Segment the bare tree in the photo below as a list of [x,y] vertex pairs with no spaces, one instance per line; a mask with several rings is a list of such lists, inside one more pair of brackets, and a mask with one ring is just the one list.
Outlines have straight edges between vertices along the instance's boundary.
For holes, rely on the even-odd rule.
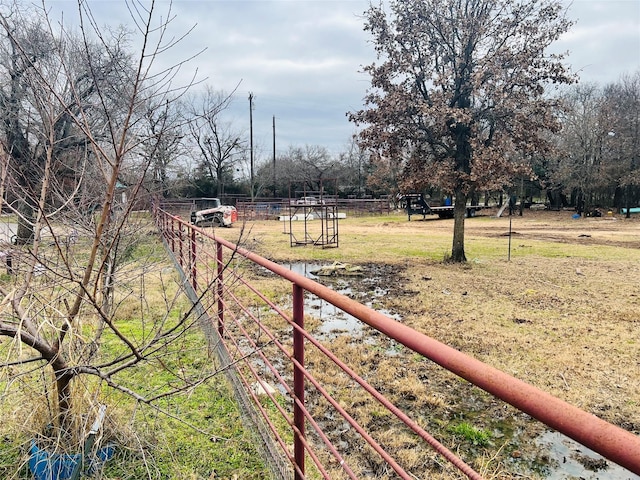
[[581,84],[570,89],[562,95],[563,106],[558,115],[564,128],[555,139],[558,145],[557,154],[547,162],[544,173],[555,189],[571,199],[567,204],[573,205],[582,214],[582,210],[593,211],[593,207],[633,207],[638,201],[637,186],[640,182],[638,178],[638,134],[640,127],[640,74],[634,75],[625,75],[617,82],[604,86],[593,84]]
[[[605,87],[604,94],[609,115],[608,136],[609,151],[615,160],[618,168],[615,175],[616,197],[613,203],[617,206],[626,206],[626,218],[630,218],[630,207],[640,205],[640,69],[632,74],[625,75],[616,83]],[[624,197],[623,202],[619,197]]]
[[[16,82],[2,93],[3,136],[0,153],[3,194],[28,208],[14,207],[12,201],[4,206],[12,209],[33,233],[21,238],[26,245],[4,251],[13,257],[13,276],[0,282],[0,334],[3,356],[0,371],[7,378],[22,374],[31,366],[52,372],[53,385],[47,385],[45,399],[54,406],[51,420],[64,438],[69,437],[82,419],[74,408],[74,392],[88,384],[78,378],[94,378],[106,384],[149,404],[154,401],[127,385],[121,372],[142,362],[156,362],[160,366],[168,347],[196,323],[188,311],[174,319],[170,317],[175,297],[166,297],[166,314],[149,318],[141,307],[138,320],[143,334],[136,336],[122,329],[117,320],[126,299],[135,294],[144,302],[144,275],[150,274],[150,259],[134,258],[137,243],[154,227],[134,223],[132,213],[136,200],[143,194],[145,177],[164,148],[166,137],[175,138],[175,126],[166,115],[167,108],[181,92],[171,83],[180,64],[158,70],[154,67],[161,53],[176,45],[175,37],[168,34],[172,17],[169,11],[158,26],[155,2],[150,2],[148,9],[135,10],[141,48],[133,54],[128,51],[132,37],[119,32],[112,36],[93,27],[97,24],[85,2],[78,2],[80,35],[72,35],[63,25],[56,31],[44,8],[15,8],[0,15],[5,53],[11,56],[9,78]],[[179,391],[202,380],[181,377],[181,383],[153,398]],[[101,347],[106,336],[116,345],[108,358]],[[154,129],[142,128],[146,119],[154,119]],[[34,38],[43,38],[35,50]],[[33,27],[40,37],[28,35]],[[138,277],[138,287],[131,286]]]
[[544,86],[549,83],[568,83],[573,80],[562,63],[562,55],[551,55],[545,51],[571,24],[563,16],[563,6],[556,0],[515,1],[497,0],[410,0],[390,2],[390,14],[386,13],[383,6],[371,6],[365,14],[367,30],[371,32],[379,61],[365,68],[371,76],[371,86],[364,109],[349,115],[351,120],[365,127],[358,136],[362,144],[380,156],[403,164],[406,188],[418,189],[436,185],[455,196],[455,219],[451,260],[465,262],[464,239],[464,219],[467,199],[473,192],[500,188],[516,174],[527,170],[527,160],[530,153],[550,148],[541,132],[558,127],[552,115],[553,101],[545,96]]
[[180,112],[184,106],[178,99],[165,99],[164,105],[158,105],[150,104],[144,117],[145,125],[149,132],[142,146],[141,157],[145,159],[151,157],[151,166],[145,188],[151,195],[163,198],[169,197],[172,186],[171,178],[172,166],[177,163],[179,159],[189,153],[184,141],[188,119],[184,119]]
[[400,163],[395,160],[375,153],[370,155],[370,161],[368,165],[370,170],[370,174],[367,178],[367,186],[375,192],[388,194],[397,199],[401,192],[401,179],[402,171]]
[[[343,172],[339,181],[342,190],[348,194],[360,197],[365,193],[365,186],[367,182],[370,164],[368,152],[357,143],[356,139],[352,137],[348,145],[346,151],[340,154],[339,160],[343,167]],[[394,188],[384,188],[385,194]]]
[[607,144],[613,128],[605,104],[602,89],[594,84],[580,84],[563,96],[565,107],[561,116],[563,129],[559,137],[562,156],[556,175],[560,175],[566,188],[571,192],[572,202],[580,214],[597,202],[597,192],[606,190],[611,183],[607,178],[612,166],[607,154]]
[[189,124],[190,136],[195,145],[201,159],[201,166],[209,175],[212,181],[216,182],[217,197],[221,197],[224,191],[225,179],[233,174],[233,166],[236,159],[242,156],[246,148],[240,132],[236,131],[231,123],[222,120],[222,114],[228,107],[232,99],[232,95],[213,90],[209,85],[201,95],[196,96],[190,103],[189,112],[191,118]]
[[324,147],[316,145],[308,145],[304,147],[290,146],[287,152],[278,158],[278,180],[282,191],[289,191],[289,187],[294,189],[290,194],[294,196],[296,191],[301,192],[305,191],[318,192],[323,188],[327,188],[330,184],[334,184],[340,173],[340,161],[332,156]]
[[[21,11],[15,10],[0,18],[3,37],[0,44],[4,82],[0,94],[0,114],[2,118],[2,131],[7,153],[13,161],[12,174],[22,191],[9,198],[19,219],[17,235],[17,242],[24,245],[33,238],[34,222],[38,206],[36,200],[46,162],[50,160],[48,167],[54,170],[55,178],[67,178],[72,185],[80,172],[85,172],[86,161],[90,153],[86,136],[76,125],[73,117],[82,114],[88,124],[105,123],[96,118],[96,111],[87,107],[97,100],[96,92],[98,88],[104,88],[104,100],[108,101],[107,81],[111,81],[117,68],[126,64],[122,50],[114,50],[109,58],[96,53],[95,45],[91,52],[96,75],[87,70],[87,62],[80,61],[82,44],[79,38],[62,46],[41,16],[20,16]],[[64,58],[67,69],[61,72],[59,58]],[[58,189],[53,189],[59,193],[65,195]]]

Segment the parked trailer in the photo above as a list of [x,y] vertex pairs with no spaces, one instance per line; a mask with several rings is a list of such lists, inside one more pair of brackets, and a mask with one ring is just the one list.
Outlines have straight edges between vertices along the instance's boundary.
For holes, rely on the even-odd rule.
[[[431,206],[426,200],[422,194],[406,194],[401,199],[405,204],[408,216],[408,220],[410,221],[412,215],[422,215],[424,219],[428,215],[436,215],[442,219],[454,217],[454,206],[452,202],[450,205],[436,206]],[[466,217],[474,217],[477,213],[479,211],[488,207],[477,205],[468,205],[466,208]]]

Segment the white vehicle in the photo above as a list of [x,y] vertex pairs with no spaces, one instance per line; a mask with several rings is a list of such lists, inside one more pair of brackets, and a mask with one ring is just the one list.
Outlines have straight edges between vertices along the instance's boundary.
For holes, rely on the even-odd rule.
[[224,226],[229,227],[236,222],[238,217],[236,208],[232,206],[228,206],[222,205],[219,199],[212,199],[215,205],[213,207],[197,211],[191,213],[191,223],[199,227],[210,226]]
[[310,196],[308,197],[303,197],[299,199],[294,202],[298,205],[313,205],[322,204],[325,202],[321,200],[319,201],[316,197]]

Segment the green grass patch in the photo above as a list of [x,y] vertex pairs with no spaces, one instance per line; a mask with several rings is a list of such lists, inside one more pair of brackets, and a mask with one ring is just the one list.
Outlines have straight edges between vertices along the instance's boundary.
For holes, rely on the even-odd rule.
[[[108,405],[102,441],[116,444],[116,455],[107,462],[99,478],[107,480],[240,478],[254,480],[271,478],[261,458],[254,435],[247,429],[221,366],[209,354],[207,341],[195,320],[190,319],[180,325],[191,304],[180,293],[180,280],[146,214],[141,219],[147,221],[126,242],[115,278],[114,326],[139,349],[158,335],[164,340],[145,352],[146,358],[135,365],[112,375],[110,379],[145,399],[172,392],[188,384],[192,385],[168,396],[156,399],[149,404],[126,393],[112,388],[94,375],[80,375],[74,382],[74,401],[80,414],[87,414],[86,403]],[[0,413],[3,419],[0,429],[0,479],[32,479],[27,466],[29,444],[35,432],[40,432],[51,416],[46,393],[51,394],[51,379],[49,370],[37,371],[33,363],[0,370]],[[130,348],[109,328],[105,328],[96,355],[89,360],[79,353],[78,364],[115,365],[119,359],[132,357]],[[97,314],[90,308],[85,308],[77,325],[82,332],[80,345],[88,345],[98,330]],[[40,291],[42,304],[48,309],[47,296],[62,297],[70,288],[59,279]],[[72,262],[81,267],[86,255],[85,237],[71,248]],[[11,358],[16,352],[6,340],[0,340],[0,353]],[[18,277],[1,274],[0,281],[10,286]],[[24,347],[24,359],[32,355]],[[178,326],[174,332],[166,333],[173,326]]]
[[463,422],[449,427],[448,431],[457,437],[475,446],[485,447],[489,445],[491,438],[491,434],[488,432],[481,429],[477,428],[466,422]]

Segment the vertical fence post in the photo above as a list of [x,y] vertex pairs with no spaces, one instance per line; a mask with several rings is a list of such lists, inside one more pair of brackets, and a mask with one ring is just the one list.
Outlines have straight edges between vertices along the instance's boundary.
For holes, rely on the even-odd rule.
[[190,252],[191,270],[192,284],[194,291],[197,295],[197,274],[196,251],[196,232],[194,228],[190,228],[191,233],[190,238],[191,247]]
[[212,258],[207,250],[206,246],[204,244],[205,238],[201,249],[201,257],[199,260],[201,264],[200,269],[200,274],[202,277],[204,267],[204,280],[202,283],[207,291],[211,293],[213,285],[211,274],[211,266],[210,262]]
[[179,222],[178,227],[178,233],[179,253],[178,255],[179,259],[179,264],[182,269],[184,269],[183,247],[183,224]]
[[508,249],[508,261],[510,261],[511,253],[511,249],[512,229],[512,220],[510,215],[509,220],[509,229]]
[[176,249],[175,248],[175,222],[172,216],[171,219],[171,249],[174,254],[175,254]]
[[218,307],[218,331],[221,338],[224,334],[224,313],[223,290],[223,272],[224,268],[223,261],[223,255],[222,244],[216,240],[217,277],[216,280],[217,287]]
[[[303,411],[301,405],[305,404],[304,386],[305,388],[304,375],[296,363],[293,373],[293,382],[294,394],[300,405],[294,401],[294,424],[298,431],[294,435],[294,458],[297,468],[294,475],[294,479],[297,480],[304,478],[305,466],[305,454],[304,445],[302,440],[305,433],[305,420]],[[293,320],[300,328],[304,329],[304,289],[294,283],[293,288]],[[304,336],[296,329],[293,330],[293,356],[300,366],[304,367]]]

